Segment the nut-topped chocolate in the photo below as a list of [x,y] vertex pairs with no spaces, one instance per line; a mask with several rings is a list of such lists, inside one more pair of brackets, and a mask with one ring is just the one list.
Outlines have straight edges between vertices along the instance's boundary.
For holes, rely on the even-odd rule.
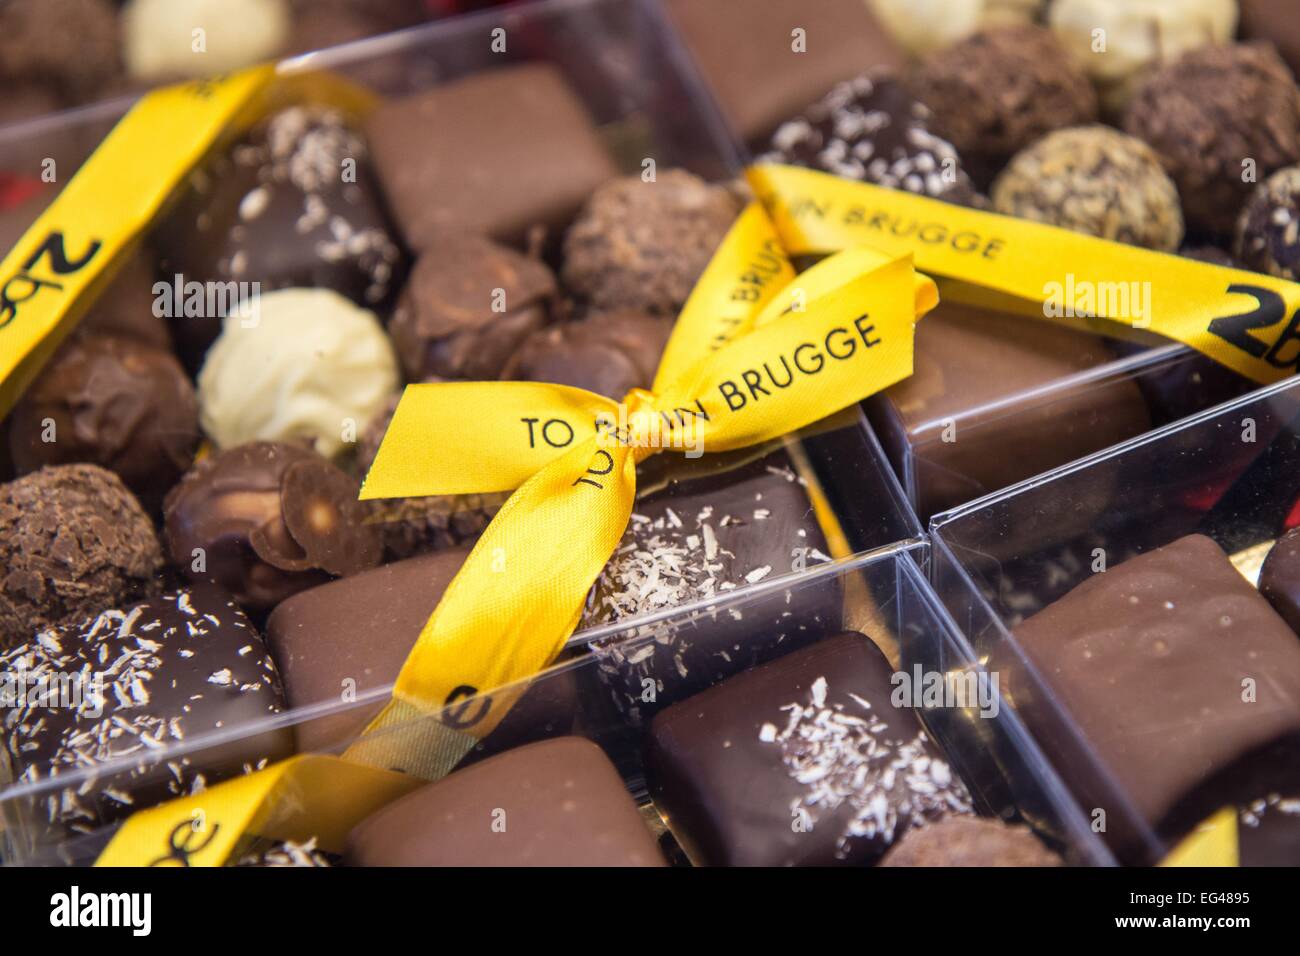
[[29,640],[37,631],[139,598],[158,589],[156,576],[163,566],[162,552],[152,522],[116,475],[94,464],[49,466],[0,486],[0,647]]
[[1243,209],[1237,223],[1234,250],[1236,256],[1246,268],[1292,280],[1300,278],[1300,166],[1288,166],[1272,175],[1256,189]]
[[383,546],[378,528],[367,522],[357,482],[321,456],[297,446],[254,441],[219,453],[195,466],[168,495],[164,507],[166,541],[173,561],[192,581],[214,581],[230,592],[245,610],[264,611],[295,592],[379,563]]
[[12,688],[25,690],[4,709],[4,750],[16,780],[27,785],[100,768],[116,760],[126,765],[40,795],[42,823],[71,832],[86,832],[150,804],[196,791],[223,778],[260,767],[291,752],[291,739],[285,730],[265,732],[161,761],[155,757],[163,748],[181,746],[201,734],[239,727],[281,712],[284,703],[278,675],[260,637],[237,606],[214,588],[202,587],[166,593],[138,604],[103,611],[75,623],[43,631],[0,656],[0,672]]
[[124,339],[90,335],[77,337],[65,345],[26,392],[10,417],[9,444],[17,472],[26,473],[45,465],[84,462],[97,464],[114,471],[149,508],[156,510],[166,492],[190,464],[198,440],[197,405],[193,385],[172,353]]

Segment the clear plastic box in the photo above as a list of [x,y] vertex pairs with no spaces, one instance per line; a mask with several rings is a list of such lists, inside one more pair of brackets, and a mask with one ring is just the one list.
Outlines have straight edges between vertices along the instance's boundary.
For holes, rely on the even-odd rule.
[[[761,612],[765,601],[834,603],[837,617],[801,643],[786,643],[771,658],[798,652],[844,629],[860,631],[877,644],[895,668],[947,671],[979,668],[968,646],[925,582],[926,544],[915,541],[825,565],[796,578],[761,583],[750,591],[666,612],[632,627],[613,627],[576,636],[570,644],[576,649],[594,638],[617,655],[598,651],[555,666],[532,679],[505,721],[475,758],[545,738],[577,734],[597,743],[617,767],[670,862],[690,862],[674,834],[674,821],[661,812],[650,795],[643,758],[647,727],[619,703],[615,676],[627,658],[658,642],[691,640],[706,643],[719,637],[719,621]],[[971,793],[978,813],[1030,823],[1039,837],[1072,864],[1094,865],[1112,862],[1108,852],[1082,822],[1082,816],[1008,707],[981,718],[978,705],[962,707],[929,707],[919,711],[928,731]],[[69,840],[43,843],[27,823],[51,785],[11,790],[1,798],[9,863],[81,865],[91,863],[116,830],[116,825]],[[166,761],[187,754],[194,757],[233,738],[233,732],[221,738],[197,739],[157,757]],[[703,689],[670,687],[658,703],[667,707]],[[363,696],[351,706],[362,711],[387,695],[387,687]],[[285,802],[305,807],[308,821],[313,794],[304,792]],[[273,724],[282,728],[312,716],[302,713],[279,717]],[[60,786],[79,785],[79,776],[59,780]],[[100,781],[115,768],[105,765],[99,772]],[[740,674],[751,662],[736,663]]]
[[[1300,483],[1300,385],[1293,380],[1271,386],[936,517],[931,525],[934,554],[932,577],[938,595],[981,661],[1023,683],[1007,691],[1011,702],[1090,820],[1102,809],[1108,821],[1103,838],[1124,862],[1147,863],[1161,859],[1196,823],[1224,807],[1235,808],[1241,862],[1300,863],[1300,784],[1294,771],[1295,730],[1269,734],[1267,742],[1237,743],[1237,713],[1221,702],[1222,685],[1196,682],[1226,680],[1238,666],[1259,685],[1260,709],[1244,722],[1258,728],[1274,721],[1300,728],[1300,689],[1294,679],[1285,624],[1253,598],[1204,583],[1200,570],[1219,563],[1202,539],[1197,566],[1172,576],[1169,569],[1147,571],[1140,582],[1124,586],[1122,563],[1199,534],[1213,540],[1252,585],[1274,541],[1296,522]],[[1024,623],[1085,583],[1084,604],[1073,604],[1074,628],[1057,631],[1058,641],[1079,641],[1068,663],[1046,650],[1044,625]],[[1138,631],[1110,621],[1099,601],[1116,586],[1127,587],[1133,615],[1145,614],[1147,593],[1172,616],[1183,601],[1200,610],[1196,619],[1146,618]],[[1161,776],[1157,756],[1185,738],[1179,728],[1192,728],[1203,741],[1175,772],[1187,779],[1169,790],[1176,802],[1157,803],[1147,784]],[[1081,675],[1094,658],[1132,698],[1160,707],[1160,719],[1141,722],[1130,716],[1130,701],[1114,701]],[[1254,622],[1247,631],[1228,631],[1241,644],[1224,648],[1227,659],[1209,658],[1206,648],[1176,656],[1208,628],[1233,626],[1234,616]],[[1103,658],[1112,624],[1133,655],[1152,654],[1151,670],[1130,674],[1122,657]],[[1167,661],[1185,669],[1176,684],[1161,685]],[[1109,701],[1117,716],[1108,716],[1098,702]]]
[[[739,154],[662,19],[658,4],[637,0],[550,0],[521,7],[488,11],[363,41],[285,62],[285,73],[325,69],[353,78],[385,95],[400,95],[509,62],[543,59],[558,65],[595,120],[600,135],[622,170],[640,172],[642,156],[654,156],[660,169],[679,165],[715,182],[728,179],[740,172]],[[782,456],[806,483],[833,558],[919,538],[921,530],[861,412],[854,407],[765,450]],[[130,105],[130,100],[118,100],[0,130],[0,171],[35,176],[44,157],[55,157],[60,179],[68,178]],[[344,709],[336,704],[319,704],[286,713],[266,724],[230,729],[235,738],[291,726],[313,716]],[[689,464],[700,486],[724,486],[735,459],[709,456]],[[612,640],[628,620],[614,627],[576,635],[570,645],[576,655],[595,639]],[[23,844],[22,812],[4,815],[11,848]],[[492,53],[493,29],[507,29],[507,54]],[[360,696],[371,708],[388,693],[380,688]],[[11,810],[24,801],[11,790],[0,796]],[[791,582],[779,567],[769,583],[782,587]],[[683,481],[666,494],[687,493],[696,485]],[[746,587],[732,593],[743,601]]]

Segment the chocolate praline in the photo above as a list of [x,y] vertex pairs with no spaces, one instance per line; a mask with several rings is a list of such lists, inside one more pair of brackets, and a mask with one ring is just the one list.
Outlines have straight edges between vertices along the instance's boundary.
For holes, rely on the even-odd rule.
[[73,464],[47,467],[0,486],[0,646],[28,640],[36,631],[156,592],[163,556],[153,525],[135,498],[115,474],[95,465]]
[[682,169],[661,170],[653,181],[644,181],[641,176],[625,176],[599,186],[565,235],[562,277],[566,287],[598,309],[628,309],[675,317],[740,211],[736,198],[725,187],[711,184]]
[[90,335],[73,339],[56,356],[15,407],[10,420],[9,441],[15,467],[21,475],[46,465],[85,462],[96,463],[118,474],[150,510],[158,507],[165,494],[190,464],[198,440],[197,405],[193,385],[172,353],[122,339]]
[[245,610],[264,611],[295,592],[378,564],[383,549],[378,529],[366,521],[366,511],[357,499],[359,484],[324,458],[306,449],[281,443],[251,442],[219,453],[197,464],[168,495],[164,505],[165,537],[173,561],[193,581],[212,580],[230,592]]
[[1055,131],[1016,155],[995,181],[991,195],[997,213],[1031,219],[1098,237],[1167,252],[1175,250],[1183,237],[1183,221],[1177,190],[1146,143],[1100,124]]
[[1240,43],[1199,48],[1148,74],[1137,89],[1124,115],[1123,129],[1151,145],[1178,188],[1189,230],[1221,237],[1230,235],[1255,183],[1300,160],[1300,96],[1293,75],[1268,43]]
[[619,401],[633,388],[647,388],[651,385],[672,328],[672,320],[633,311],[620,310],[593,314],[582,320],[557,324],[537,331],[524,340],[502,371],[502,379],[546,382],[582,388]]
[[1048,867],[1063,865],[1061,858],[1046,848],[1027,827],[1006,824],[999,820],[969,815],[960,815],[946,818],[911,831],[896,844],[878,865],[885,867]]
[[480,237],[467,236],[441,240],[418,258],[387,327],[408,378],[419,381],[433,377],[490,380],[499,377],[504,364],[526,336],[547,324],[550,304],[558,289],[550,269],[538,260]]

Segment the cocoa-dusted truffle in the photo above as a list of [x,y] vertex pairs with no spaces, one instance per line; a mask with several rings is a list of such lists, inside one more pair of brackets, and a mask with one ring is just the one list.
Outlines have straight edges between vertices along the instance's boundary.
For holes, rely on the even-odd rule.
[[1006,824],[998,820],[968,815],[953,815],[909,832],[888,852],[879,865],[886,867],[1044,867],[1061,866],[1062,860],[1043,845],[1027,827]]
[[91,94],[120,71],[117,44],[117,14],[110,0],[5,0],[0,6],[0,75],[23,80],[39,80],[53,84],[66,96],[75,98]]
[[155,576],[164,562],[154,527],[140,505],[115,474],[93,464],[74,464],[47,467],[0,486],[0,642],[7,646],[30,638],[38,631],[157,591]]
[[648,182],[635,175],[612,180],[597,189],[565,236],[562,278],[569,289],[600,309],[633,309],[675,317],[740,210],[737,201],[725,187],[709,184],[687,171],[673,169],[659,172],[656,179]]
[[506,361],[527,335],[548,322],[548,307],[557,290],[555,278],[542,262],[480,237],[470,236],[440,240],[416,262],[388,328],[408,378],[421,381],[432,377],[488,380],[497,378]]
[[967,169],[981,188],[989,183],[1010,157],[1050,131],[1092,122],[1097,116],[1097,100],[1090,82],[1073,64],[1051,31],[1032,24],[984,30],[927,57],[913,78],[914,93],[934,112],[933,131],[949,140],[966,163]]
[[[486,527],[509,495],[505,493],[490,493],[373,500],[367,503],[370,509],[370,521],[381,528],[387,554],[397,559],[471,543]],[[384,410],[374,418],[359,437],[356,462],[358,475],[363,477],[370,468],[401,396],[395,395]]]
[[931,113],[891,75],[864,75],[839,84],[800,116],[781,125],[772,137],[769,150],[759,161],[779,162],[824,170],[838,176],[904,190],[965,205],[976,204],[977,193],[953,145],[930,131]]
[[1141,141],[1099,124],[1054,132],[1018,154],[996,180],[992,192],[994,207],[999,213],[1042,222],[1107,239],[1164,251],[1175,251],[1183,236],[1183,223],[1177,190],[1148,146]]
[[124,339],[91,335],[74,338],[57,355],[27,391],[11,416],[9,441],[15,467],[21,475],[45,465],[90,461],[116,473],[152,509],[190,464],[198,439],[197,404],[192,384],[172,353]]
[[301,447],[278,443],[253,442],[224,451],[197,464],[168,495],[164,506],[165,534],[172,560],[193,581],[211,580],[227,589],[246,610],[264,611],[295,592],[377,564],[382,556],[379,529],[366,522],[366,509],[357,499],[360,484],[324,458]]
[[[1189,229],[1221,236],[1230,235],[1255,182],[1300,159],[1300,93],[1291,74],[1272,47],[1264,42],[1202,47],[1151,73],[1138,87],[1123,119],[1125,131],[1150,143],[1178,188]],[[1255,179],[1244,175],[1253,170]]]
[[1300,166],[1290,166],[1276,172],[1252,194],[1238,220],[1234,250],[1236,255],[1246,268],[1293,280],[1300,278]]
[[502,379],[546,382],[582,388],[621,401],[632,388],[647,388],[651,385],[672,327],[672,320],[632,311],[614,311],[594,314],[580,321],[562,323],[541,330],[529,336],[507,364]]

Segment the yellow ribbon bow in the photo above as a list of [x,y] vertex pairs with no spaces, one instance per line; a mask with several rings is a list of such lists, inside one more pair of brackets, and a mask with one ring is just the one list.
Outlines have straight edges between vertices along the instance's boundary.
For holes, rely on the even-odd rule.
[[[412,497],[516,489],[483,534],[419,637],[396,682],[393,701],[369,728],[371,732],[531,676],[555,659],[578,623],[589,591],[623,536],[635,496],[637,463],[663,450],[720,452],[755,445],[802,428],[912,374],[913,321],[937,303],[936,285],[913,270],[909,256],[893,257],[864,248],[846,250],[796,276],[762,207],[750,204],[727,234],[678,318],[651,389],[634,389],[621,403],[580,389],[540,383],[509,382],[424,384],[407,387],[362,489],[362,498]],[[479,738],[491,730],[507,708],[504,701],[482,697],[457,728]],[[347,753],[350,758],[391,768],[399,758],[389,738],[379,753],[366,738]],[[433,765],[412,769],[408,759],[419,747],[406,740],[402,768],[434,776],[459,757],[454,747]]]

